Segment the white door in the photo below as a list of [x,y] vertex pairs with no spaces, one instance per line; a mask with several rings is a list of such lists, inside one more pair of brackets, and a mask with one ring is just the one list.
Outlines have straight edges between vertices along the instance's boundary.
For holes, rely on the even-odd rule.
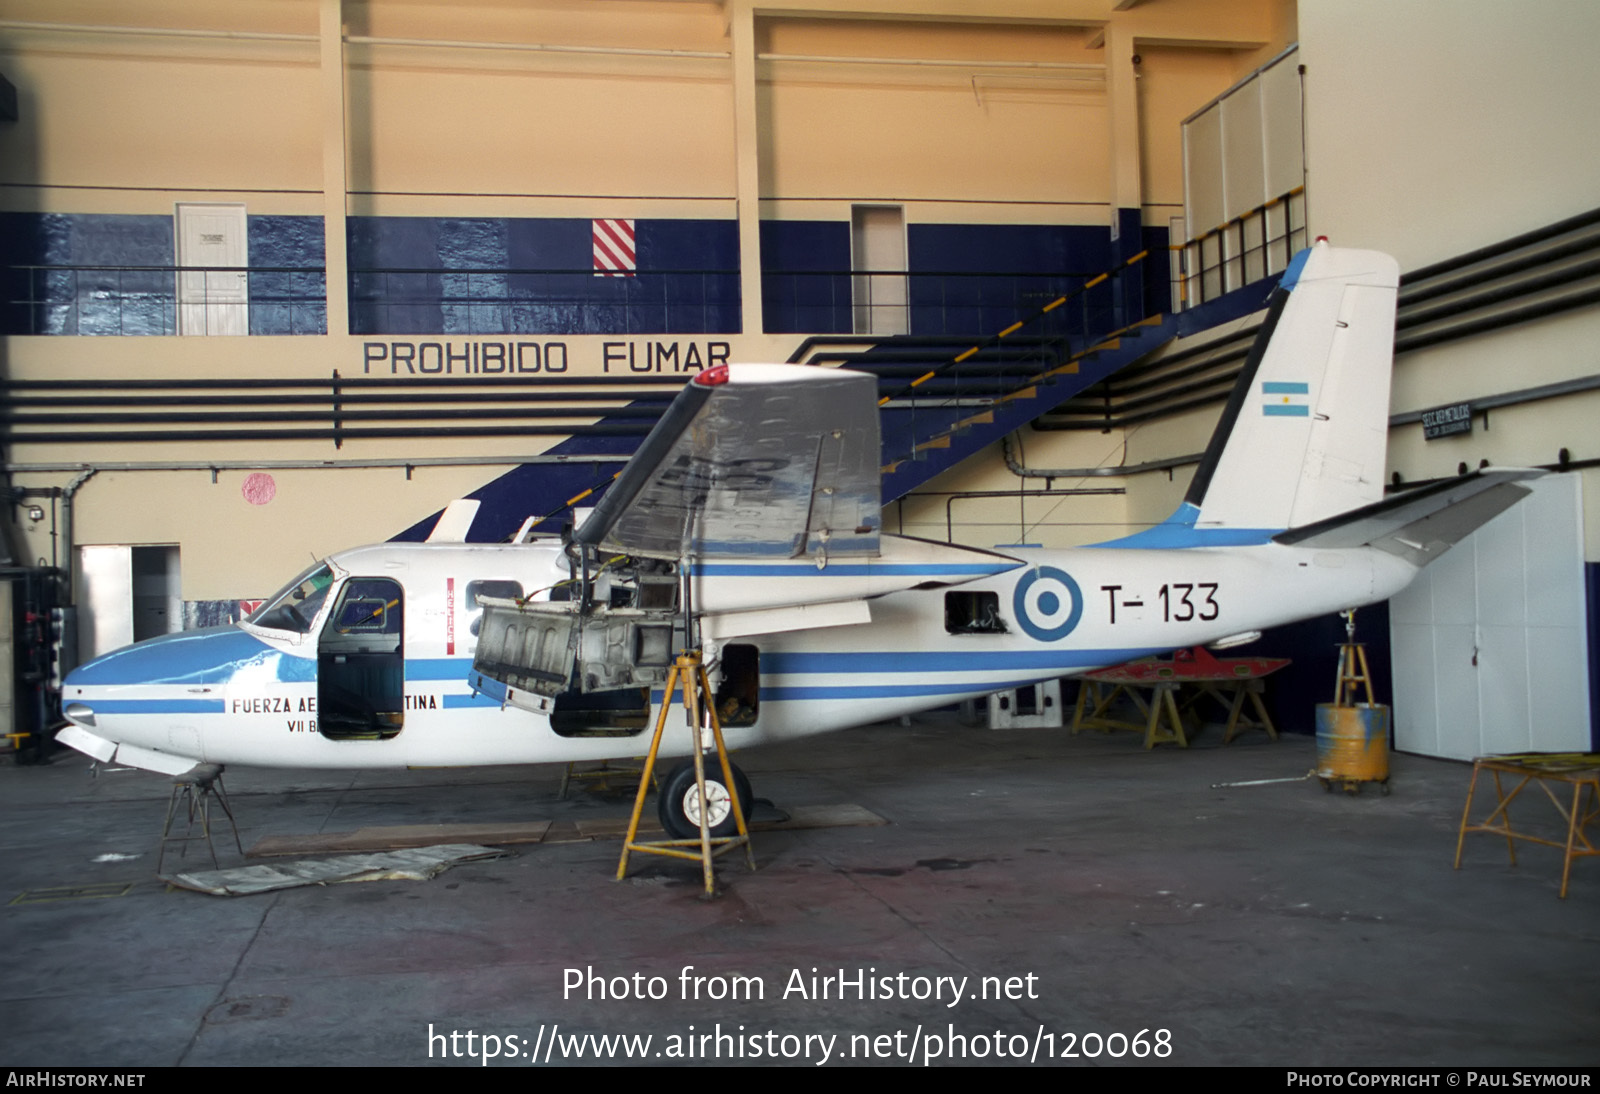
[[246,208],[243,204],[180,203],[176,207],[176,251],[178,302],[178,332],[184,335],[245,335],[249,332],[248,275],[243,270],[248,264]]
[[79,549],[80,574],[76,596],[78,606],[79,664],[133,642],[133,592],[131,548],[126,546],[86,546]]
[[884,335],[904,334],[909,331],[907,284],[904,272],[907,268],[905,228],[902,208],[898,206],[853,206],[852,211],[852,270],[857,272],[853,279],[854,333]]
[[1525,751],[1586,751],[1590,743],[1588,669],[1580,482],[1578,474],[1549,475],[1533,483],[1533,493],[1449,551],[1390,603],[1396,747],[1403,751],[1454,759]]
[[183,629],[178,546],[151,546],[99,545],[78,548],[79,580],[76,596],[79,615],[79,663],[132,643]]

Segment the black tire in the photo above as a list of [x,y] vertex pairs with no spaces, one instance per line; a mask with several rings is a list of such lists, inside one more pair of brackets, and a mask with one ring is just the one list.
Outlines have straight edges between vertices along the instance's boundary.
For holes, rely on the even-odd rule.
[[[700,834],[694,765],[691,758],[679,764],[661,785],[658,797],[658,816],[662,827],[673,839],[698,839]],[[715,757],[707,757],[705,761],[707,796],[710,800],[710,818],[717,821],[710,829],[711,837],[723,837],[737,834],[738,829]],[[737,793],[747,824],[753,810],[753,800],[748,779],[738,766],[730,764]]]

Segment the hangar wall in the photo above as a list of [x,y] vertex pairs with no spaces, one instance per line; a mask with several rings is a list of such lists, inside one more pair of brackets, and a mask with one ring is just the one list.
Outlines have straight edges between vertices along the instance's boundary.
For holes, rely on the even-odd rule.
[[[771,285],[788,273],[848,272],[851,207],[882,202],[903,207],[909,271],[1098,271],[1148,238],[1159,242],[1181,199],[1177,121],[1294,37],[1292,1],[1123,6],[1107,0],[1003,0],[974,15],[971,4],[795,0],[783,5],[645,0],[601,7],[312,0],[211,5],[189,0],[144,4],[0,2],[0,66],[21,92],[21,120],[0,129],[0,200],[8,273],[3,367],[11,380],[403,375],[388,351],[430,334],[451,353],[516,334],[559,343],[572,373],[633,372],[664,343],[677,358],[783,359],[805,334],[848,324],[848,314],[786,309]],[[397,441],[53,442],[37,436],[8,449],[15,486],[62,489],[93,465],[74,497],[75,543],[179,544],[185,601],[264,596],[310,555],[392,535],[560,438],[432,438]],[[251,337],[177,337],[170,284],[95,281],[107,267],[171,267],[175,202],[242,202],[250,216]],[[650,264],[696,275],[696,308],[606,311],[620,290],[588,270],[590,223],[604,216],[636,220],[642,286]],[[1158,505],[1115,497],[1034,504],[1030,542],[1083,542],[1162,515]],[[565,314],[480,306],[506,267],[567,279],[585,306]],[[1012,542],[1010,507],[972,498],[951,510],[956,540]],[[1028,459],[1099,462],[1107,444],[1043,436],[1028,441]],[[251,463],[317,462],[324,466],[274,470],[276,494],[265,506],[242,496]],[[47,560],[60,549],[57,519],[18,525],[22,553]],[[906,530],[946,537],[945,497],[907,503]],[[66,279],[49,270],[18,286],[16,267],[90,267]],[[138,469],[184,461],[234,464],[215,471]],[[975,474],[1013,482],[998,456]],[[471,466],[421,467],[431,457],[482,460]],[[330,48],[328,11],[345,27]],[[354,460],[390,461],[392,468],[350,468]],[[337,320],[348,287],[350,334]]]
[[[1548,0],[1514,9],[1492,3],[1399,5],[1301,0],[1300,19],[1307,74],[1307,144],[1313,182],[1313,229],[1342,241],[1389,250],[1409,271],[1593,209],[1600,194],[1600,155],[1581,105],[1600,101],[1600,79],[1583,45],[1600,31],[1600,10],[1579,0]],[[1600,336],[1600,312],[1590,307],[1402,356],[1396,366],[1393,409],[1400,413],[1595,374],[1591,347]],[[1597,396],[1580,394],[1501,409],[1471,434],[1425,442],[1416,424],[1392,431],[1389,466],[1409,480],[1452,474],[1461,461],[1475,467],[1481,459],[1512,466],[1552,464],[1563,447],[1577,460],[1600,457],[1592,431]],[[1583,470],[1587,561],[1600,561],[1600,477]]]
[[[1600,191],[1600,155],[1577,104],[1600,101],[1600,77],[1584,59],[1582,44],[1600,27],[1600,12],[1587,3],[1553,1],[1511,11],[1500,4],[1349,4],[1339,0],[1300,0],[1298,36],[1304,65],[1310,230],[1339,244],[1390,251],[1405,273],[1593,209]],[[1591,305],[1397,357],[1391,408],[1397,414],[1593,375],[1591,347],[1600,335],[1600,316]],[[1424,441],[1419,423],[1391,430],[1389,469],[1409,481],[1454,474],[1460,464],[1553,465],[1564,447],[1574,462],[1600,457],[1589,436],[1600,396],[1591,391],[1496,410],[1469,435]],[[1072,454],[1029,465],[1071,467],[1101,464],[1126,441],[1129,464],[1202,449],[1216,412],[1203,410],[1148,426],[1131,435],[1078,435]],[[1181,499],[1189,471],[1130,476],[1125,510],[1133,524],[1159,520]],[[1600,476],[1583,469],[1586,559],[1600,560]],[[999,458],[955,470],[938,482],[942,488],[998,486],[1005,478]]]

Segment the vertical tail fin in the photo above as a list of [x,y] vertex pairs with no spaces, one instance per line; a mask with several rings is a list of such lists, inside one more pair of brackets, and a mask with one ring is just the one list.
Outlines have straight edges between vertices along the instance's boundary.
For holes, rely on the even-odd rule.
[[1399,266],[1392,257],[1377,252],[1336,249],[1321,241],[1295,257],[1272,295],[1270,309],[1180,510],[1198,530],[1275,531],[1309,524],[1382,499]]

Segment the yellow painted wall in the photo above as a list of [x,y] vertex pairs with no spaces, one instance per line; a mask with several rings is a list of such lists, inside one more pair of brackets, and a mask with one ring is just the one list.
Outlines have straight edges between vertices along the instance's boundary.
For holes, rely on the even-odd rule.
[[[1104,52],[1086,49],[1080,29],[810,20],[768,20],[757,49],[778,59],[762,63],[763,136],[771,151],[764,157],[763,196],[783,199],[948,200],[1030,201],[1102,206],[1108,201]],[[860,62],[800,60],[814,57],[861,58]],[[923,64],[876,63],[872,61],[919,61]],[[1087,219],[1104,222],[1098,208]]]
[[1237,78],[1237,60],[1233,53],[1154,46],[1141,48],[1139,72],[1140,140],[1144,152],[1141,179],[1145,207],[1160,206],[1164,216],[1182,215],[1184,199],[1181,124],[1185,118],[1229,88]]
[[288,213],[317,211],[305,198],[321,188],[320,125],[316,96],[316,54],[313,44],[182,38],[153,38],[0,28],[0,62],[8,79],[18,87],[20,120],[0,129],[0,199],[7,209],[73,212],[171,213],[173,193],[206,194],[211,201],[248,193],[255,212]]
[[[250,213],[424,216],[737,216],[732,26],[753,9],[741,0],[630,0],[626,2],[345,0],[348,197],[325,199],[322,153],[329,115],[322,85],[316,0],[0,0],[0,69],[21,91],[23,120],[0,130],[0,210],[170,215],[175,200],[244,201]],[[755,70],[762,216],[846,221],[853,201],[899,200],[912,222],[1106,224],[1112,192],[1104,37],[1153,56],[1141,124],[1145,202],[1179,202],[1175,124],[1284,35],[1283,0],[1149,2],[1118,12],[1112,0],[999,0],[979,6],[954,0],[798,0],[758,9]],[[498,465],[450,469],[274,471],[280,491],[268,506],[249,506],[239,491],[245,471],[100,471],[77,495],[78,543],[179,543],[185,600],[244,598],[269,592],[313,554],[386,537],[496,475]],[[359,376],[365,339],[338,334],[318,338],[7,338],[0,364],[11,378]],[[539,453],[556,438],[329,443],[14,445],[12,462],[242,461],[471,456],[488,459]],[[1107,538],[1166,515],[1155,511],[1175,487],[1164,476],[1124,497],[1030,500],[1014,533],[1015,502],[959,502],[958,540],[1013,543],[1019,534],[1058,545]],[[1029,464],[1084,467],[1109,460],[1121,442],[1096,433],[1027,437]],[[1005,489],[1016,483],[996,451],[950,473],[929,489]],[[799,337],[732,336],[735,360],[784,359]],[[944,501],[918,498],[906,507],[907,530],[943,539]],[[600,372],[605,338],[566,335],[575,371]],[[49,557],[49,527],[19,527],[26,556]],[[65,486],[71,471],[17,472],[17,486]],[[858,62],[887,59],[963,62],[909,67]],[[126,27],[191,32],[176,36],[129,34]],[[93,32],[20,26],[70,22]],[[555,47],[478,50],[461,43]],[[858,63],[787,59],[795,56],[852,57]]]
[[1527,5],[1471,0],[1449,5],[1388,3],[1381,0],[1301,0],[1302,61],[1306,66],[1307,155],[1313,179],[1312,229],[1348,245],[1384,247],[1395,253],[1406,271],[1593,208],[1600,200],[1600,143],[1594,139],[1592,110],[1600,98],[1600,68],[1593,63],[1593,42],[1600,37],[1600,6],[1585,0],[1545,0]]

